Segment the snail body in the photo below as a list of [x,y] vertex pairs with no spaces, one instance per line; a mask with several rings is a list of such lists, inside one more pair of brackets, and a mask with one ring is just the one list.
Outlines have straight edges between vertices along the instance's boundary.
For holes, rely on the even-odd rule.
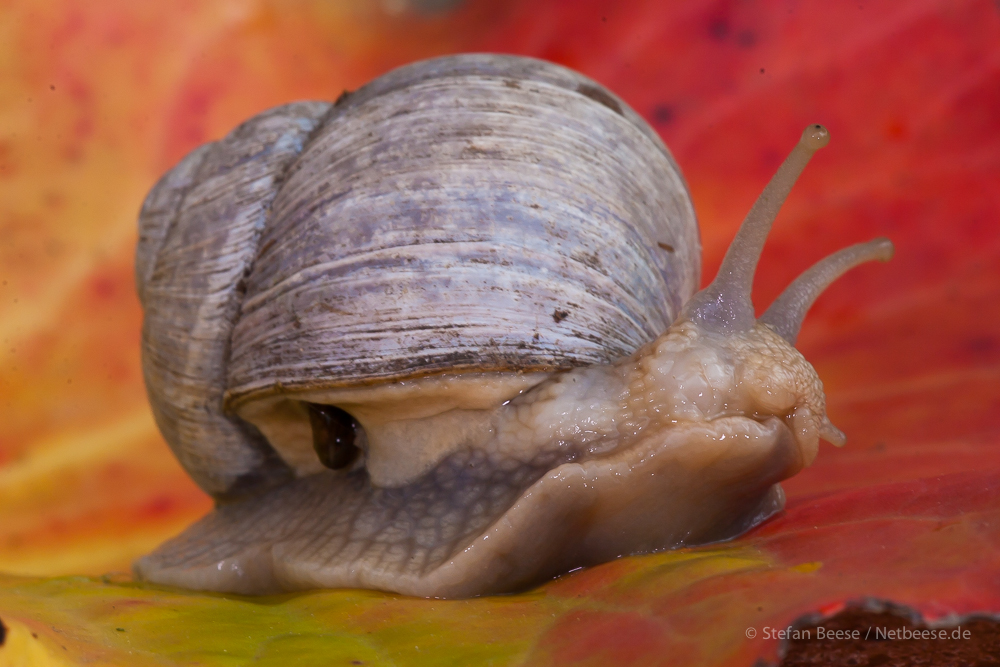
[[854,264],[892,254],[887,240],[854,246],[823,260],[794,283],[758,321],[749,302],[749,286],[770,222],[807,159],[826,139],[825,129],[811,126],[749,215],[713,284],[696,294],[701,252],[693,210],[679,169],[658,137],[626,104],[588,78],[549,63],[511,56],[463,55],[426,61],[393,71],[335,103],[296,103],[259,114],[219,142],[195,150],[153,187],[140,216],[137,280],[145,311],[143,361],[151,405],[164,436],[193,478],[218,500],[213,513],[135,564],[140,578],[197,589],[259,593],[319,587],[369,587],[417,595],[457,597],[514,590],[571,569],[625,555],[734,537],[782,508],[780,482],[812,462],[821,437],[839,444],[844,438],[827,420],[821,382],[793,345],[804,312],[827,284]]

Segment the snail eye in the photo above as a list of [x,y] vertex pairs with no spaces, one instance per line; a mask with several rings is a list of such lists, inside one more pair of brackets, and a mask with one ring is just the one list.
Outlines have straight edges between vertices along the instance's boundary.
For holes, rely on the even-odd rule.
[[360,451],[354,442],[358,423],[349,413],[334,406],[308,403],[308,407],[313,437],[313,446],[321,462],[328,468],[336,470],[349,466],[357,457]]

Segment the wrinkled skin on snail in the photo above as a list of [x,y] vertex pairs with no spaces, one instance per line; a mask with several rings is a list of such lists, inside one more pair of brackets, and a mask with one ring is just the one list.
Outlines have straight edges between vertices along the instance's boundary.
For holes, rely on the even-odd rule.
[[821,439],[842,446],[846,437],[827,419],[822,383],[794,344],[807,309],[832,281],[861,262],[890,259],[893,245],[885,238],[846,248],[821,261],[795,280],[762,316],[756,319],[749,294],[761,250],[776,213],[809,158],[830,139],[824,127],[810,125],[746,217],[713,283],[688,299],[666,331],[634,352],[611,362],[560,370],[438,372],[363,386],[309,387],[230,398],[227,408],[260,431],[293,474],[242,493],[218,493],[219,503],[211,514],[134,565],[142,579],[194,589],[259,594],[314,588],[365,587],[421,596],[462,597],[518,590],[570,570],[627,555],[727,539],[744,532],[782,509],[784,498],[779,483],[813,462]]

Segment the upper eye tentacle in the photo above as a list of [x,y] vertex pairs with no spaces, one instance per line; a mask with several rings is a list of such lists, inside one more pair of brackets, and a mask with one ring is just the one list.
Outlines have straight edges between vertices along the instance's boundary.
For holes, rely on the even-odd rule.
[[888,238],[878,238],[868,242],[850,246],[828,256],[808,269],[792,282],[762,315],[758,321],[769,325],[790,344],[794,345],[807,312],[818,297],[830,284],[849,270],[863,263],[875,260],[885,262],[892,258],[894,251],[893,243]]
[[795,182],[814,153],[829,142],[829,133],[823,126],[815,124],[807,127],[798,142],[754,204],[729,247],[717,275],[711,284],[693,296],[685,306],[682,315],[705,329],[724,334],[747,330],[755,324],[754,310],[750,297],[754,274],[764,243],[775,218]]

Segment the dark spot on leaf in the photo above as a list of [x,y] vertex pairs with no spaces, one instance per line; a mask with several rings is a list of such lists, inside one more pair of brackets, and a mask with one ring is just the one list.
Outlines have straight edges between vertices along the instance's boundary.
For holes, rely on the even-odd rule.
[[599,87],[588,84],[580,84],[577,89],[577,92],[605,106],[620,115],[624,115],[622,109],[619,103],[606,91]]
[[459,7],[465,0],[410,0],[405,5],[419,14],[428,15],[434,15],[448,12]]
[[981,336],[970,339],[967,343],[969,351],[975,354],[984,354],[994,351],[998,346],[998,341],[988,335],[986,336]]
[[6,637],[7,629],[0,619],[0,647],[4,644]]
[[560,323],[569,316],[569,312],[567,311],[557,309],[553,312],[552,316],[555,323]]
[[116,628],[116,631],[121,632],[125,632],[125,630],[126,629],[118,627],[120,628]]
[[654,123],[662,125],[671,123],[675,117],[675,111],[672,106],[664,104],[660,104],[653,107],[652,116]]
[[657,242],[657,245],[662,249],[666,251],[671,253],[675,252],[675,248],[671,245],[663,242]]
[[51,91],[55,91],[55,89],[56,89],[54,84],[50,84],[50,86],[49,86]]
[[743,30],[738,33],[736,40],[738,45],[743,48],[751,48],[757,43],[757,38],[754,32],[750,30]]
[[720,18],[711,21],[709,25],[708,30],[710,37],[718,41],[723,41],[728,37],[730,30],[729,22],[726,19]]
[[760,68],[760,74],[764,74],[765,72],[765,68]]

